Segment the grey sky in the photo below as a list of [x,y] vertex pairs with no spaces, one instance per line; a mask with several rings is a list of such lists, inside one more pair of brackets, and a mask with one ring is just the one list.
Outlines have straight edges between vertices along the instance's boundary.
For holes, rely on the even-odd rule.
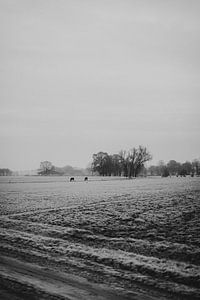
[[116,153],[122,149],[129,149],[140,144],[147,146],[153,155],[155,164],[160,159],[166,160],[173,159],[180,161],[189,160],[200,156],[200,103],[199,99],[200,91],[199,77],[200,73],[200,1],[168,0],[149,1],[107,0],[0,0],[0,102],[1,106],[0,117],[0,167],[8,167],[12,169],[36,169],[42,160],[49,160],[59,167],[68,164],[85,167],[91,159],[92,154],[102,150],[111,153]]

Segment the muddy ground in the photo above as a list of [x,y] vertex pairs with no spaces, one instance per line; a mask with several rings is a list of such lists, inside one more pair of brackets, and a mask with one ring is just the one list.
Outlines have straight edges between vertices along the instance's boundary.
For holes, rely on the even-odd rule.
[[200,293],[200,191],[200,178],[147,178],[132,180],[114,180],[90,178],[89,182],[83,182],[82,178],[76,178],[76,182],[70,183],[67,178],[22,177],[0,178],[0,267],[0,299],[100,299],[120,300],[131,299],[200,299]]

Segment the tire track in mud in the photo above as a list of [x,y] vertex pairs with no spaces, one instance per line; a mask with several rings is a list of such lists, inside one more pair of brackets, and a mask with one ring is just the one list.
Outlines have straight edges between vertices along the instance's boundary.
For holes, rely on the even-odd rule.
[[[186,194],[186,190],[179,186],[179,190],[169,192],[158,190],[154,192],[146,190],[134,193],[103,194],[84,198],[84,195],[76,199],[76,195],[68,196],[64,207],[64,200],[56,199],[56,193],[52,195],[50,201],[46,202],[47,208],[42,208],[32,209],[30,204],[25,208],[30,210],[14,213],[8,210],[0,218],[1,236],[0,254],[22,261],[46,268],[50,268],[52,273],[62,271],[65,273],[80,275],[92,282],[103,283],[111,286],[115,289],[120,287],[124,292],[128,291],[133,294],[131,299],[135,299],[134,291],[143,290],[145,295],[156,295],[155,299],[160,299],[165,294],[167,299],[200,299],[200,282],[200,243],[198,233],[199,226],[198,217],[200,213],[198,197],[200,193],[199,189],[193,190],[188,189]],[[18,272],[9,278],[9,272],[1,274],[4,284],[4,291],[11,282],[16,289],[20,284],[22,289],[31,291],[36,290],[41,299],[60,295],[45,295],[45,288],[41,291],[39,285],[26,282],[25,278],[18,281],[17,277]],[[57,202],[54,208],[52,201],[54,197]],[[23,209],[23,199],[19,209]]]
[[[24,250],[36,253],[36,256],[39,256],[51,261],[52,258],[61,259],[63,264],[64,260],[70,265],[69,257],[73,261],[72,266],[79,269],[88,270],[87,265],[92,264],[92,268],[95,268],[95,272],[100,274],[100,276],[105,275],[109,268],[109,276],[116,276],[115,271],[117,271],[117,276],[123,277],[125,275],[127,281],[132,281],[155,287],[159,289],[167,290],[176,294],[182,294],[182,296],[193,295],[193,297],[200,296],[200,290],[197,288],[200,283],[200,267],[194,265],[166,260],[159,259],[154,257],[150,257],[132,253],[128,253],[121,250],[116,250],[105,248],[97,248],[78,243],[73,243],[62,239],[46,237],[29,233],[21,232],[11,229],[1,230],[1,239],[9,246],[16,248],[22,252],[26,253]],[[9,253],[9,247],[4,246]]]
[[36,235],[40,235],[46,237],[54,238],[58,238],[72,242],[82,243],[89,246],[94,246],[100,248],[104,247],[109,249],[122,250],[128,252],[161,258],[176,259],[174,260],[200,265],[200,248],[177,243],[172,243],[164,241],[154,242],[142,239],[126,238],[125,240],[122,238],[110,238],[103,235],[96,235],[91,231],[83,229],[70,227],[64,227],[57,225],[52,225],[41,223],[31,222],[23,220],[15,219],[10,219],[7,217],[0,217],[0,227],[7,229],[14,229],[20,232],[34,233]]
[[[25,251],[23,250],[18,252],[17,249],[12,249],[13,257],[19,258],[26,262],[34,263],[34,265],[38,264],[47,268],[48,268],[50,272],[52,267],[55,272],[56,268],[58,272],[62,270],[68,274],[75,274],[79,276],[84,275],[84,278],[86,278],[91,282],[101,282],[108,286],[110,285],[114,290],[120,288],[123,293],[127,293],[129,295],[133,295],[138,294],[138,297],[131,296],[130,300],[137,299],[139,300],[144,299],[178,299],[185,300],[183,299],[191,300],[191,295],[193,300],[199,299],[199,291],[193,288],[188,288],[187,286],[164,281],[157,279],[155,284],[155,280],[149,280],[148,276],[140,275],[128,271],[124,272],[122,271],[118,272],[111,268],[106,270],[98,264],[93,265],[89,266],[83,261],[82,267],[78,266],[78,270],[74,268],[77,267],[76,263],[73,269],[70,264],[69,266],[69,261],[64,259],[54,258],[52,257],[48,259],[46,255],[43,255],[34,251]],[[5,250],[5,255],[10,255],[9,251],[12,247],[7,246]],[[113,272],[116,275],[113,279]],[[166,291],[163,295],[163,288]],[[62,266],[66,265],[66,269]],[[80,271],[84,270],[84,272]]]
[[60,225],[64,227],[76,227],[88,230],[97,235],[102,235],[110,237],[122,237],[126,239],[129,237],[139,239],[143,239],[151,241],[164,241],[174,243],[183,244],[200,248],[200,240],[199,238],[200,224],[199,220],[200,216],[200,210],[198,198],[198,194],[192,195],[188,195],[188,200],[182,192],[178,198],[177,194],[172,193],[171,197],[168,194],[168,203],[162,194],[157,200],[150,200],[144,196],[138,199],[132,198],[127,199],[127,194],[125,199],[119,200],[114,199],[109,201],[101,201],[98,203],[82,203],[78,205],[70,206],[59,209],[53,209],[42,211],[10,215],[10,218],[27,220],[38,223],[46,223],[50,225]]
[[[0,273],[1,281],[0,286],[5,290],[7,290],[9,285],[9,292],[13,291],[17,295],[18,295],[25,299],[40,299],[63,300],[89,300],[87,299],[96,300],[125,300],[138,299],[138,298],[136,293],[131,295],[122,291],[121,289],[113,290],[103,285],[98,285],[87,281],[79,277],[61,272],[56,272],[51,269],[45,269],[39,266],[28,263],[21,262],[18,260],[1,256],[1,268]],[[154,298],[148,297],[149,300]]]

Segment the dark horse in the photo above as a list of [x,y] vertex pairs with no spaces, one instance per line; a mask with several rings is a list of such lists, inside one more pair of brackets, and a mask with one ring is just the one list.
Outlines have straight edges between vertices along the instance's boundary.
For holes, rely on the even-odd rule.
[[84,181],[88,181],[88,177],[86,177],[85,176]]
[[75,180],[74,177],[70,177],[70,182],[74,181]]

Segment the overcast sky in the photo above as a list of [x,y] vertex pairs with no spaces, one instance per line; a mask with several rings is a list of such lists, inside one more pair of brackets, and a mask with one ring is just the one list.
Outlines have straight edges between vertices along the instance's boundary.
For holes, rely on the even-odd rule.
[[35,169],[39,167],[40,161],[49,160],[56,166],[70,165],[85,167],[92,158],[92,154],[102,150],[113,153],[139,145],[147,146],[154,158],[152,163],[157,163],[161,158],[165,161],[172,159],[182,162],[200,157],[200,0],[160,0],[154,1],[130,0],[0,0],[0,141],[0,167],[8,167],[12,169]]

